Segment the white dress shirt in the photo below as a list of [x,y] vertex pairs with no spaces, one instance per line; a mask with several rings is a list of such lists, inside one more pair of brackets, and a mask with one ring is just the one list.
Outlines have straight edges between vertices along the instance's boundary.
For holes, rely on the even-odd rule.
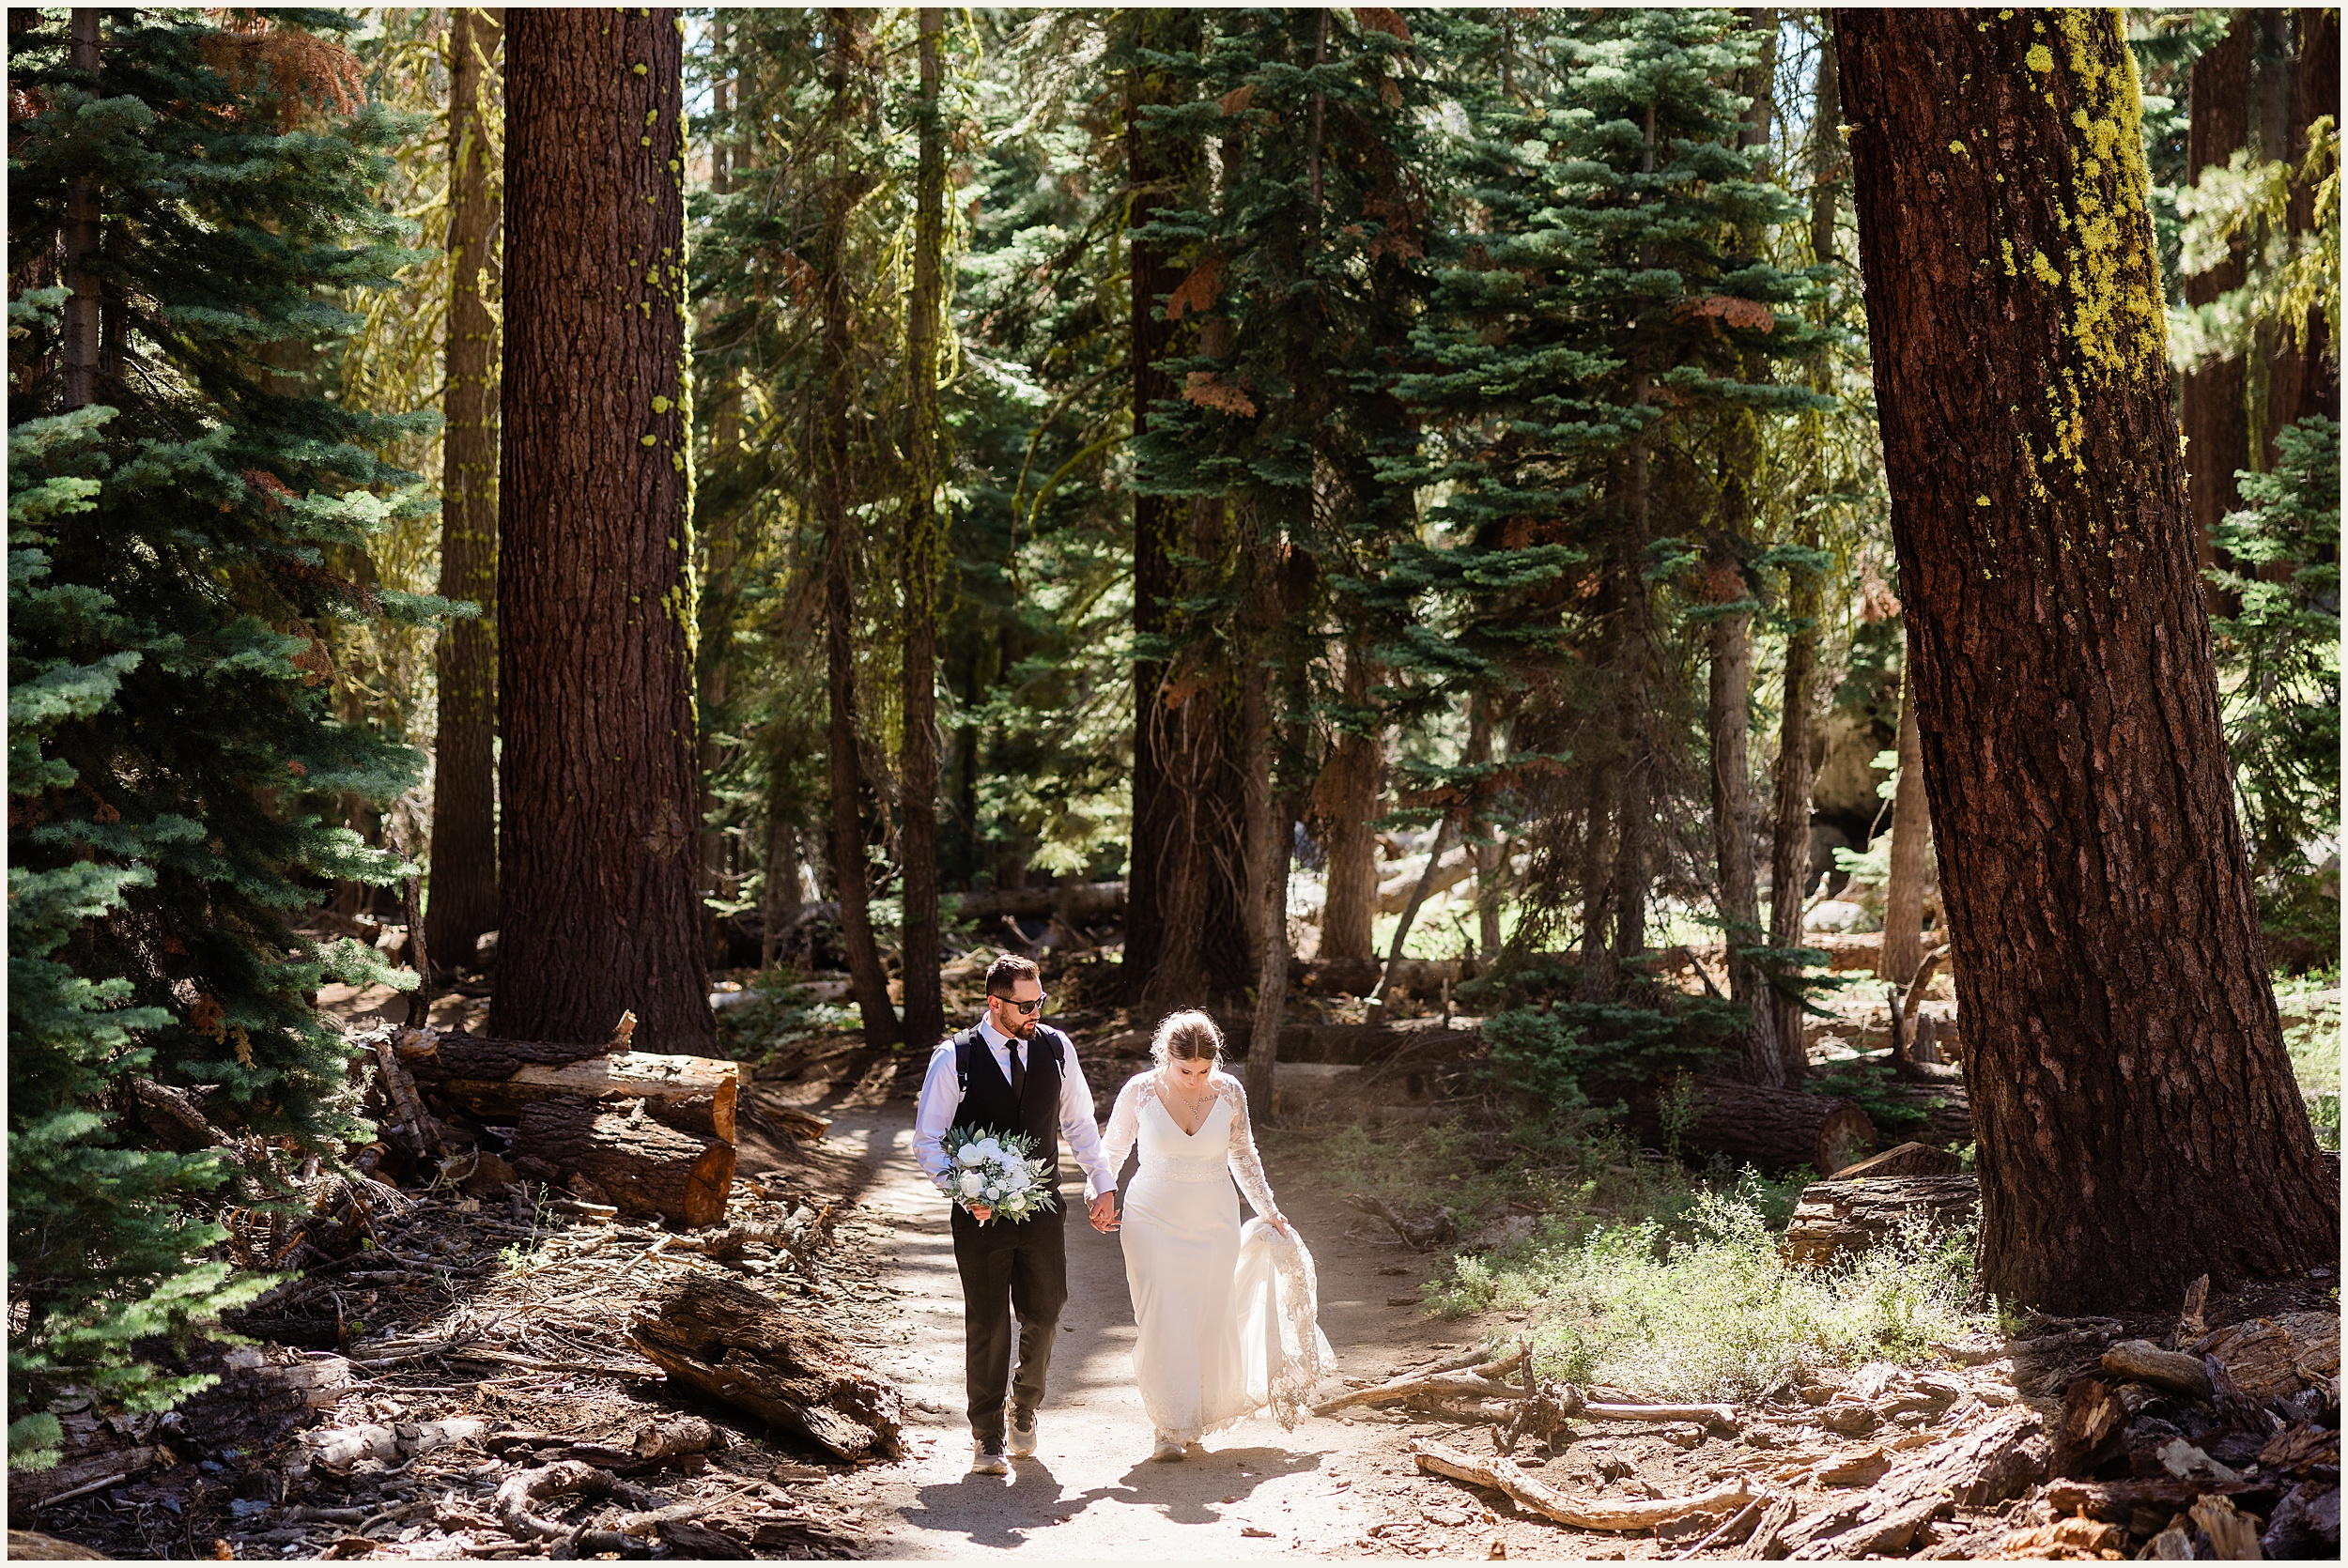
[[[943,1135],[952,1128],[962,1098],[952,1037],[935,1047],[918,1100],[913,1143],[916,1161],[942,1192],[948,1191],[948,1161],[942,1146]],[[1101,1149],[1090,1094],[1071,1041],[1060,1053],[1059,1128],[1086,1178],[1086,1202],[1115,1189],[1116,1180]],[[1007,1082],[1010,1077],[1010,1039],[982,1016],[978,1029]],[[1031,1070],[1035,1039],[1021,1041],[1023,1066]]]

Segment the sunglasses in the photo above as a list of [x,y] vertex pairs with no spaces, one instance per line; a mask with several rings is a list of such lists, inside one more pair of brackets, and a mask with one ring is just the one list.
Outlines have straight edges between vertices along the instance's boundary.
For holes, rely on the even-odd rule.
[[1040,1013],[1048,998],[1048,994],[1040,996],[1030,1002],[1023,1001],[993,992],[992,999],[1002,1004],[1023,1015],[1032,1016]]

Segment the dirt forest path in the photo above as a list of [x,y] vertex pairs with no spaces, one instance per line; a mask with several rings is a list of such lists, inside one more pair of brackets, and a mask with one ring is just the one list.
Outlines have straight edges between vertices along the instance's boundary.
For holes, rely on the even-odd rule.
[[[872,1556],[919,1558],[1020,1553],[1034,1557],[1103,1560],[1244,1559],[1363,1554],[1378,1545],[1368,1531],[1389,1514],[1377,1494],[1413,1488],[1402,1447],[1410,1433],[1375,1417],[1353,1422],[1309,1418],[1291,1434],[1268,1420],[1253,1421],[1210,1440],[1211,1456],[1170,1465],[1147,1460],[1151,1431],[1129,1376],[1134,1330],[1120,1243],[1072,1219],[1069,1231],[1070,1297],[1040,1426],[1040,1454],[1007,1481],[971,1476],[963,1392],[962,1301],[943,1202],[921,1176],[911,1156],[910,1106],[890,1104],[835,1113],[826,1151],[859,1164],[867,1222],[879,1225],[883,1320],[842,1325],[904,1389],[915,1411],[904,1462],[862,1473]],[[1320,1272],[1322,1325],[1338,1355],[1338,1376],[1380,1378],[1469,1341],[1463,1326],[1427,1318],[1390,1299],[1414,1295],[1427,1265],[1422,1256],[1344,1235],[1352,1214],[1270,1150],[1267,1168],[1284,1207],[1312,1246]],[[1454,1552],[1484,1557],[1493,1528],[1461,1508]]]

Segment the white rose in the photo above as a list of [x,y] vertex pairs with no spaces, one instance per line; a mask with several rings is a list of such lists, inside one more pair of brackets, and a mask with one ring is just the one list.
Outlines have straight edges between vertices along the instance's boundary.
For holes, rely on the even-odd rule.
[[990,1162],[998,1162],[1005,1151],[994,1138],[990,1137],[975,1141],[965,1148],[977,1150],[981,1159]]
[[984,1157],[974,1145],[965,1144],[956,1152],[955,1159],[957,1163],[965,1168],[975,1166],[982,1162]]
[[1007,1194],[1015,1194],[1025,1191],[1029,1185],[1028,1175],[1022,1169],[1010,1169],[1005,1172],[1001,1179],[1002,1190]]
[[985,1186],[983,1178],[974,1171],[964,1174],[960,1179],[960,1191],[965,1197],[976,1198],[983,1192]]

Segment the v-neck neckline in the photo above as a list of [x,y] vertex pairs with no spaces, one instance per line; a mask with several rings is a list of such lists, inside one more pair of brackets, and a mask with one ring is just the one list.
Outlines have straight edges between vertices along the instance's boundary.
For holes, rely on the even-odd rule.
[[1197,1130],[1185,1132],[1167,1101],[1167,1093],[1162,1082],[1156,1099],[1160,1108],[1179,1134],[1187,1141],[1194,1140],[1202,1132],[1207,1119],[1211,1118],[1213,1112],[1221,1097],[1210,1092],[1208,1099],[1209,1102]]

